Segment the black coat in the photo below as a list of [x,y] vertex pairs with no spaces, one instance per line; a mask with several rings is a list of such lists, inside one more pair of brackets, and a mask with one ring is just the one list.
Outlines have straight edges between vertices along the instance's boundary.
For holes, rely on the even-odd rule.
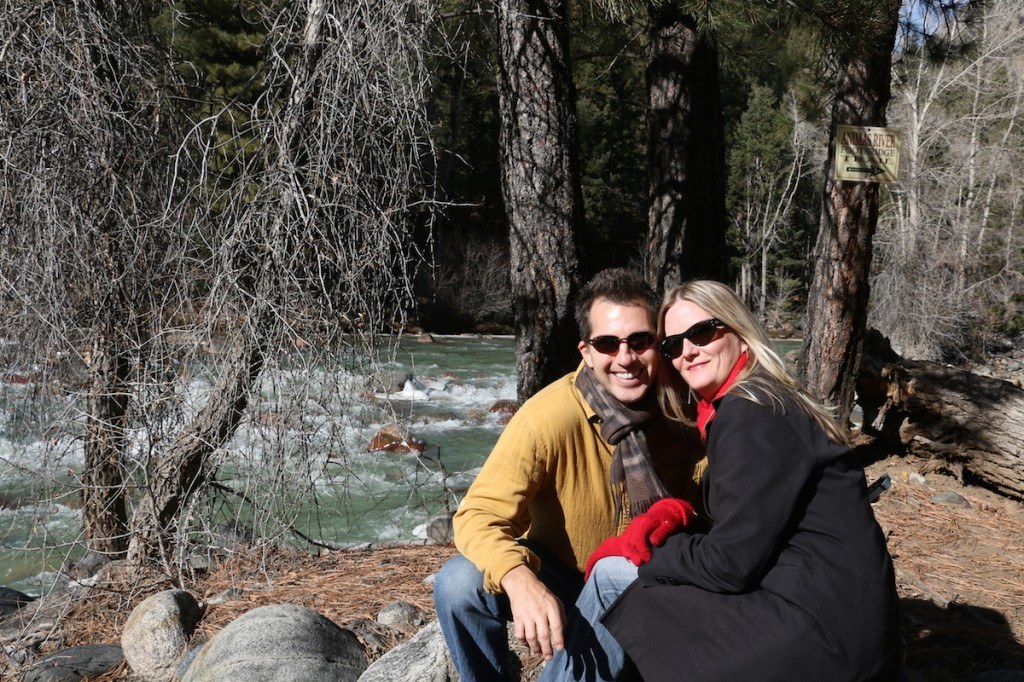
[[718,400],[717,413],[708,430],[708,468],[705,479],[705,501],[712,526],[705,532],[683,533],[671,537],[639,571],[640,577],[605,615],[604,622],[630,655],[647,682],[661,680],[766,682],[883,680],[893,678],[899,663],[899,628],[893,567],[884,538],[867,500],[864,473],[848,447],[831,443],[816,421],[793,404],[763,406],[733,394]]

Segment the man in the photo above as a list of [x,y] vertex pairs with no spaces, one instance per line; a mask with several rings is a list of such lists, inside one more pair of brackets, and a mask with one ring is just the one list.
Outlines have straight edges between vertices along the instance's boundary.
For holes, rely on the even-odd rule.
[[[505,429],[454,516],[455,541],[460,553],[442,569],[435,583],[435,603],[440,623],[462,681],[509,679],[506,621],[513,620],[516,638],[547,659],[564,648],[568,632],[575,627],[590,627],[573,606],[583,586],[583,569],[589,556],[607,537],[621,533],[628,521],[663,496],[694,498],[704,455],[696,438],[661,417],[653,388],[660,360],[656,347],[656,296],[643,279],[627,269],[604,270],[581,290],[575,314],[582,337],[578,344],[583,360],[578,369],[544,388],[523,405]],[[595,662],[602,669],[616,666]]]

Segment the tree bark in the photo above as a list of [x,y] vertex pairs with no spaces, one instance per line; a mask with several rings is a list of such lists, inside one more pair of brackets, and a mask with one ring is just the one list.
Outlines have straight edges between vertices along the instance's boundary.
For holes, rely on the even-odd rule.
[[834,174],[836,125],[843,124],[883,126],[890,95],[891,54],[895,39],[900,0],[887,0],[886,19],[876,31],[867,35],[844,55],[835,89],[819,234],[815,250],[815,268],[809,293],[804,345],[799,366],[801,380],[820,399],[836,407],[839,423],[847,424],[852,410],[860,342],[866,326],[873,235],[877,226],[879,191],[878,183],[837,181]]
[[953,469],[1002,494],[1020,500],[1024,499],[1024,390],[1006,381],[984,377],[967,371],[930,362],[912,361],[866,352],[858,380],[858,401],[864,411],[864,432],[877,434],[907,449],[920,449],[949,463]]
[[647,278],[656,291],[664,291],[687,279],[698,277],[722,280],[725,274],[725,202],[724,137],[720,98],[717,48],[713,42],[698,35],[695,20],[672,5],[650,7],[650,46],[647,82],[649,102],[648,156],[650,171],[648,221]]
[[124,474],[122,459],[126,444],[126,416],[130,393],[127,384],[130,364],[124,349],[117,348],[119,342],[113,322],[108,318],[93,331],[90,369],[91,381],[87,404],[87,419],[82,480],[83,504],[83,529],[88,547],[92,551],[117,557],[123,555],[128,546],[128,531]]
[[574,90],[569,58],[567,1],[563,0],[495,0],[497,32],[502,188],[510,231],[511,283],[517,345],[517,395],[522,401],[576,365],[580,359],[576,347],[578,331],[572,306],[579,286],[580,247],[578,242],[583,220],[578,157],[576,150],[577,125]]
[[[117,557],[123,556],[129,544],[125,456],[128,445],[128,415],[135,391],[129,383],[131,373],[148,360],[143,338],[148,301],[137,293],[149,285],[145,257],[159,258],[160,242],[148,242],[145,254],[140,254],[135,242],[146,243],[144,224],[157,214],[160,198],[154,202],[148,177],[152,160],[146,156],[156,132],[135,124],[134,118],[148,103],[133,90],[132,78],[120,83],[126,45],[106,46],[103,31],[121,32],[154,9],[146,3],[112,4],[94,0],[75,8],[69,17],[90,48],[79,53],[84,61],[68,71],[90,101],[80,123],[94,128],[87,141],[72,153],[87,167],[95,163],[89,182],[82,184],[79,176],[65,179],[84,188],[62,193],[61,200],[76,207],[75,221],[85,266],[82,279],[64,285],[84,293],[91,341],[83,470],[83,530],[89,550]],[[54,174],[58,176],[77,166],[76,160],[58,157],[52,162]],[[123,117],[129,124],[106,129],[100,122],[108,116]]]

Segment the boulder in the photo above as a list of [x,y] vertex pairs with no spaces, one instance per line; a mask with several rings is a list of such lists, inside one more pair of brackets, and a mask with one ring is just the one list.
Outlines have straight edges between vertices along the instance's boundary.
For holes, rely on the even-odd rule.
[[26,604],[30,603],[38,598],[30,596],[12,588],[0,586],[0,617],[8,615],[16,611]]
[[394,648],[376,661],[358,678],[359,682],[457,682],[459,677],[453,665],[438,622],[434,620],[407,642]]
[[426,449],[426,443],[403,427],[397,424],[388,424],[380,429],[370,442],[366,451],[383,451],[397,453],[423,453]]
[[173,679],[177,665],[202,614],[202,609],[190,593],[180,590],[167,590],[151,596],[142,602],[131,612],[122,633],[121,644],[127,662],[136,675],[146,682],[168,682]]
[[413,377],[411,373],[400,371],[382,371],[372,373],[368,378],[366,384],[367,390],[371,392],[396,393],[403,389],[407,381],[411,381]]
[[197,638],[198,641],[191,643],[186,651],[181,657],[177,665],[174,680],[180,680],[184,679],[186,672],[207,642],[208,640],[204,638]]
[[[59,625],[71,607],[72,593],[62,587],[62,581],[58,580],[51,591],[7,615],[0,618],[0,642],[2,646],[1,661],[5,657],[9,664],[24,665],[35,660],[43,645],[53,641],[54,632],[59,630]],[[3,664],[0,664],[0,679],[3,679]]]
[[357,680],[367,665],[364,649],[352,632],[343,629],[322,615],[308,608],[289,604],[276,604],[256,608],[234,620],[207,642],[185,673],[181,682],[247,682],[251,680],[273,680],[277,682],[307,682],[320,680],[342,682]]
[[377,395],[376,397],[388,400],[392,399],[399,400],[407,400],[416,401],[429,400],[430,393],[433,389],[424,382],[414,378],[410,378],[402,387],[399,391],[382,395]]
[[119,664],[123,658],[122,648],[116,644],[75,646],[42,657],[24,673],[24,682],[72,682],[101,675],[111,670]]

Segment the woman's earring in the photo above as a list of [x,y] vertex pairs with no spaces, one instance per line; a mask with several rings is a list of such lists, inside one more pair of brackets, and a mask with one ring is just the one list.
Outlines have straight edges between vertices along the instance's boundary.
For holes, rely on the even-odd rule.
[[688,387],[688,404],[692,405],[693,403],[693,393],[692,388]]

